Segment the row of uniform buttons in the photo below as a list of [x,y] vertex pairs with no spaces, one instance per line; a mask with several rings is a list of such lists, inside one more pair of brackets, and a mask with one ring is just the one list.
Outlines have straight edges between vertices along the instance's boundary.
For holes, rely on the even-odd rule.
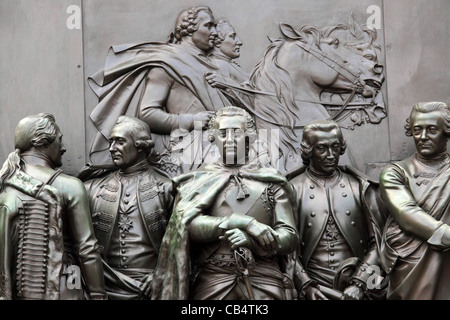
[[[337,227],[336,223],[332,216],[329,216],[328,220],[328,224],[326,230],[327,231],[326,237],[328,244],[327,251],[329,251],[329,260],[328,258],[329,264],[332,264],[336,261],[332,258],[335,254],[335,252],[331,250],[330,252],[330,248],[334,248],[334,243],[332,243],[333,239],[337,240],[342,238],[340,232]],[[330,269],[334,270],[334,266],[330,265]]]
[[[335,246],[335,244],[333,243],[329,243],[328,246],[330,247],[325,250],[330,250],[329,253],[330,258],[329,259],[329,263],[332,264],[335,262],[334,255],[335,257],[335,252],[331,250],[333,250]],[[336,223],[332,217],[330,215],[328,223]],[[351,215],[351,211],[347,210],[346,209],[345,213],[348,217],[349,216]],[[311,212],[310,215],[313,219],[316,215],[316,212]],[[352,226],[356,226],[356,223],[353,219],[350,223]],[[316,185],[312,184],[309,186],[311,190],[315,189],[315,186]],[[310,194],[309,198],[311,199],[315,199],[315,195],[314,194]],[[342,197],[346,197],[349,195],[345,192],[342,192]],[[308,228],[311,228],[313,226],[311,222],[310,221],[307,225]],[[341,182],[340,185],[341,188],[346,188],[345,184]],[[329,267],[333,270],[336,269],[332,266]],[[305,244],[303,241],[301,244],[303,247]],[[363,240],[360,240],[360,243],[363,244]]]
[[[128,251],[123,247],[126,247],[127,244],[126,239],[128,231],[128,229],[124,230],[125,229],[120,229],[121,234],[120,249],[121,247],[120,252],[122,254],[124,254]],[[129,258],[125,256],[121,256],[122,267],[127,270],[128,266],[126,263],[128,259]],[[130,192],[126,192],[125,195],[125,199],[124,197],[123,203],[127,205],[129,204],[129,200],[127,198],[131,196]],[[121,213],[124,215],[128,218],[127,213]]]
[[[344,183],[340,183],[340,187],[343,188],[345,188],[346,187]],[[342,196],[345,197],[347,197],[347,193],[346,192],[342,192]],[[310,187],[310,189],[315,189],[315,185],[313,184],[311,184]],[[312,193],[310,196],[310,199],[314,199],[315,197],[314,193],[313,195]]]
[[[125,199],[124,202],[125,204],[129,204],[129,200],[127,199]],[[130,193],[128,192],[124,195],[127,197],[131,196],[130,195]]]
[[[313,219],[316,215],[316,213],[315,212],[311,212],[310,215]],[[351,213],[348,209],[346,212],[347,217],[348,216],[352,215],[351,214]],[[356,224],[354,220],[353,221],[352,219],[351,223],[354,227]],[[308,223],[308,227],[310,228],[312,227],[312,223],[310,223],[312,222]]]
[[[315,212],[311,212],[310,216],[311,214],[311,217],[315,217],[316,215],[316,213]],[[348,210],[346,212],[347,217],[348,216],[352,213]]]
[[[351,225],[355,227],[356,226],[356,222],[353,220],[349,223],[351,223]],[[308,222],[307,226],[309,227],[307,228],[311,228],[314,225],[310,222]],[[310,214],[313,219],[316,215],[316,213],[315,212],[311,212],[311,214]],[[348,216],[352,213],[351,212],[347,210],[346,213],[347,217]],[[358,241],[362,244],[365,242],[362,240]]]
[[[329,255],[331,258],[329,259],[329,263],[334,263],[335,261],[332,257],[334,257],[335,253],[336,252],[332,251],[335,246],[335,244],[333,243],[329,243],[328,246],[327,251],[330,250]],[[337,228],[336,223],[332,216],[329,216],[328,222],[329,224],[333,224],[337,230]],[[310,215],[313,219],[316,215],[316,213],[315,212],[311,212]],[[346,212],[347,217],[351,215],[351,213],[348,209]],[[352,219],[351,224],[352,226],[356,226],[355,220],[354,222]],[[310,228],[312,227],[312,223],[310,221],[307,226]],[[365,243],[364,242],[362,239],[358,242],[361,244]],[[305,246],[305,244],[303,241],[300,245]],[[331,267],[332,271],[334,268],[335,267]]]

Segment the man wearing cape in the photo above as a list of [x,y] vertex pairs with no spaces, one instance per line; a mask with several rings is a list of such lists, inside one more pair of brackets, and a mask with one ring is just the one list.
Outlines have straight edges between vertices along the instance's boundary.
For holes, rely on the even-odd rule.
[[[177,190],[176,203],[161,245],[159,260],[153,280],[152,299],[163,300],[262,299],[291,299],[295,296],[288,268],[289,255],[295,252],[298,241],[298,236],[293,208],[295,204],[293,190],[286,178],[275,169],[249,160],[228,162],[226,155],[236,155],[243,145],[245,138],[238,133],[243,125],[247,136],[251,136],[250,132],[255,130],[254,125],[249,114],[237,107],[228,107],[217,112],[222,114],[211,120],[210,127],[217,141],[223,140],[223,149],[218,141],[218,150],[223,150],[220,160],[214,164],[205,164],[197,170],[179,176],[172,179]],[[231,144],[232,136],[231,130],[235,133],[235,145]],[[243,256],[248,264],[239,265]],[[227,131],[226,138],[222,131]],[[248,147],[251,142],[245,142]]]
[[[207,57],[208,52],[214,47],[214,40],[217,35],[215,28],[215,21],[211,10],[203,5],[182,11],[177,20],[175,28],[168,43],[153,42],[114,46],[109,50],[104,69],[89,77],[88,82],[99,99],[99,103],[89,115],[98,131],[90,149],[90,160],[97,163],[111,162],[108,152],[108,136],[120,115],[136,116],[149,124],[152,129],[156,145],[150,158],[171,175],[174,175],[194,169],[203,163],[211,145],[203,137],[203,131],[193,129],[202,129],[215,111],[229,104],[228,100],[219,90],[208,85],[204,75],[218,69]],[[201,128],[196,125],[201,124]]]

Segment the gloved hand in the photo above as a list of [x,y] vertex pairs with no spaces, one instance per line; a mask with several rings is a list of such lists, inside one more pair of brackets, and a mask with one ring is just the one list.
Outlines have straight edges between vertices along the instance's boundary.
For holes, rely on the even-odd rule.
[[254,220],[247,226],[246,230],[249,235],[253,237],[258,244],[265,250],[275,255],[279,247],[280,238],[278,234],[269,226],[265,224],[261,223],[256,220]]
[[228,244],[232,250],[234,250],[240,247],[245,247],[251,250],[253,249],[254,243],[252,239],[246,232],[241,230],[237,228],[226,231],[223,236],[219,237],[219,239],[225,242],[228,242]]

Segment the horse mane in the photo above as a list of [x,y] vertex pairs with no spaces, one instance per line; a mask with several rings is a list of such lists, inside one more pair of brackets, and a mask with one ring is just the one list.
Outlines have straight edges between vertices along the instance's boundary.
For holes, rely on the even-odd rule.
[[[365,25],[363,25],[356,31],[352,28],[344,24],[338,24],[334,26],[323,27],[322,29],[318,29],[314,26],[306,25],[300,28],[300,32],[311,35],[316,46],[321,49],[320,43],[322,38],[330,37],[333,32],[341,30],[348,31],[348,34],[355,40],[363,41],[368,43],[368,47],[373,47],[381,50],[381,46],[376,42],[377,36],[376,29],[370,28]],[[368,35],[368,39],[365,38],[364,35]],[[349,43],[345,45],[350,45]]]
[[305,34],[309,34],[312,38],[315,45],[320,49],[321,49],[320,43],[322,38],[324,37],[323,32],[323,31],[318,29],[314,26],[309,25],[305,25],[300,28],[300,32],[304,33]]
[[284,124],[284,126],[269,125],[269,127],[280,129],[280,144],[285,146],[285,148],[280,148],[280,152],[284,149],[295,150],[294,144],[297,140],[297,136],[293,129],[297,119],[299,109],[295,102],[294,96],[292,88],[293,84],[289,72],[280,66],[277,59],[280,50],[287,41],[283,39],[277,39],[271,43],[264,53],[264,56],[258,63],[252,71],[249,82],[251,86],[257,90],[276,94],[273,96],[259,94],[255,96],[254,105],[255,109],[267,119],[272,122]]
[[362,28],[363,32],[367,34],[369,37],[369,47],[373,47],[379,50],[381,50],[381,46],[380,44],[376,42],[377,38],[377,33],[376,29],[370,28],[365,25],[363,25]]
[[309,41],[304,38],[310,38],[320,51],[322,39],[330,37],[333,32],[338,31],[347,31],[346,37],[344,45],[351,47],[363,43],[367,43],[368,47],[381,48],[376,42],[376,30],[365,26],[360,27],[352,21],[350,25],[339,24],[322,28],[318,28],[311,25],[305,25],[298,29],[299,38],[285,38],[273,40],[264,53],[263,57],[257,64],[252,71],[250,77],[249,84],[256,90],[275,94],[271,95],[258,94],[254,96],[254,109],[261,116],[260,118],[264,125],[263,129],[279,129],[280,133],[279,137],[280,141],[280,152],[283,156],[283,150],[297,150],[298,138],[294,130],[295,124],[300,120],[298,115],[300,110],[295,101],[293,86],[293,82],[288,71],[278,64],[278,55],[285,44],[294,41]]

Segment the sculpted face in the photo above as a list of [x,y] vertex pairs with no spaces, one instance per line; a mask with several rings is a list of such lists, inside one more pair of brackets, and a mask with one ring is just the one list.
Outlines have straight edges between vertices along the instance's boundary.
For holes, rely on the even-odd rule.
[[214,46],[214,41],[217,35],[217,32],[215,28],[215,21],[213,16],[208,13],[204,11],[200,11],[197,18],[198,24],[197,22],[198,29],[192,35],[192,41],[195,46],[204,51],[210,51]]
[[225,33],[225,38],[222,42],[220,46],[220,51],[231,59],[235,59],[239,57],[240,55],[240,48],[242,45],[242,43],[240,39],[232,27],[228,25],[224,25],[221,30],[224,35]]
[[421,113],[419,112],[415,114],[411,122],[412,132],[417,151],[424,157],[431,158],[446,151],[448,138],[445,135],[445,121],[439,111],[435,111],[427,113]]
[[337,168],[339,161],[341,146],[339,140],[337,130],[333,130],[329,132],[321,131],[313,131],[312,134],[311,142],[314,147],[313,148],[311,160],[310,164],[316,172],[325,175],[332,175]]
[[109,141],[110,143],[110,147],[109,149],[114,165],[120,168],[126,168],[131,166],[135,164],[140,161],[140,157],[141,151],[135,146],[131,131],[128,125],[124,124],[117,124],[113,129],[111,133]]
[[54,167],[58,167],[62,166],[62,156],[66,151],[65,147],[62,141],[63,136],[58,127],[55,140],[52,143],[45,147],[45,153],[48,157]]
[[242,116],[222,116],[217,119],[218,126],[215,132],[215,142],[219,150],[222,162],[227,165],[244,164],[246,156],[246,119]]

